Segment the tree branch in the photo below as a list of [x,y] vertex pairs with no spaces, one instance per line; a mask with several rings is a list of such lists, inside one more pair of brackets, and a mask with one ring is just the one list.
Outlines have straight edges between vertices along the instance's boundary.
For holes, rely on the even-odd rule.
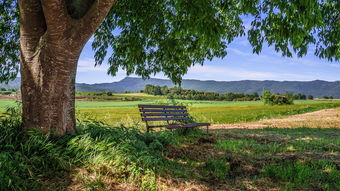
[[43,9],[44,14],[46,23],[47,25],[47,29],[52,36],[56,35],[62,35],[65,30],[67,30],[70,18],[69,14],[68,14],[66,5],[65,0],[41,0],[41,4]]
[[[45,23],[43,11],[41,5],[40,0],[19,0],[20,23],[20,37],[21,51],[26,52],[34,53],[41,36],[45,33],[46,29],[46,23]],[[33,54],[29,54],[27,55],[31,55]]]
[[79,26],[79,31],[78,35],[81,34],[81,39],[86,42],[97,29],[103,21],[116,1],[117,0],[95,0],[95,1],[92,5],[89,10],[81,20],[80,19]]

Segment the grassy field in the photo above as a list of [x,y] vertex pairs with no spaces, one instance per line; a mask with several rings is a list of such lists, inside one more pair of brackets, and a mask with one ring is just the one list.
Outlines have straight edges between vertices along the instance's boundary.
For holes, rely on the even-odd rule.
[[106,127],[95,123],[81,122],[78,126],[78,135],[66,135],[56,139],[34,131],[23,134],[17,120],[0,121],[0,189],[5,190],[139,190],[145,191],[192,190],[208,191],[213,190],[263,190],[308,191],[312,190],[335,191],[340,190],[340,129],[297,128],[291,129],[279,128],[271,128],[252,130],[243,129],[223,130],[216,130],[207,135],[198,130],[184,131],[166,131],[151,133],[141,133],[132,128],[116,127]]
[[[270,118],[297,114],[315,111],[328,108],[340,107],[340,101],[323,101],[313,100],[295,101],[295,105],[275,106],[268,106],[259,101],[241,101],[237,102],[227,101],[202,101],[180,100],[176,100],[176,102],[184,104],[188,106],[190,114],[199,122],[207,122],[215,124],[219,124],[243,122],[254,121],[266,118]],[[151,96],[145,96],[142,94],[137,94],[139,96],[144,97],[144,100],[138,101],[76,101],[77,115],[78,119],[94,119],[98,121],[102,121],[107,124],[114,125],[124,124],[130,126],[138,126],[141,122],[137,104],[153,104],[166,103],[171,101],[164,99],[153,99],[149,99]],[[10,100],[0,99],[0,110],[4,111],[6,107],[15,106],[15,100]],[[136,97],[136,94],[130,94],[132,95]]]
[[[167,102],[163,99],[145,99],[141,101],[77,101],[78,133],[65,135],[57,138],[35,131],[23,132],[20,119],[16,112],[7,119],[0,119],[0,190],[140,190],[144,191],[193,190],[207,191],[214,190],[259,190],[308,191],[312,190],[335,191],[340,190],[340,129],[332,128],[310,128],[306,127],[284,128],[211,130],[208,135],[199,130],[181,129],[173,131],[162,131],[150,133],[143,133],[144,125],[140,119],[136,104],[153,104]],[[189,106],[189,112],[199,121],[218,123],[230,123],[246,121],[254,121],[264,118],[278,117],[340,106],[340,101],[296,101],[294,105],[280,106],[265,106],[260,102],[189,101],[178,101]],[[15,106],[15,100],[0,100],[0,112],[10,106]]]

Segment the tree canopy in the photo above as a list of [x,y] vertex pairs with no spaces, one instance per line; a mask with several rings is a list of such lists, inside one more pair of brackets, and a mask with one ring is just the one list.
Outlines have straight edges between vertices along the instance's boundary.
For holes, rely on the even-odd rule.
[[[115,75],[120,67],[126,70],[127,74],[136,74],[146,78],[155,73],[162,72],[175,82],[180,82],[181,76],[187,72],[188,68],[195,64],[202,64],[207,59],[211,60],[215,57],[223,57],[227,55],[227,46],[237,37],[246,35],[255,53],[260,53],[265,44],[272,46],[284,56],[290,57],[294,54],[301,57],[305,55],[308,49],[314,50],[315,56],[337,62],[340,58],[340,1],[329,0],[190,0],[117,0],[104,21],[94,35],[92,46],[95,53],[96,66],[106,62],[110,65],[108,74]],[[19,15],[16,0],[0,0],[0,82],[7,81],[16,77],[19,67]],[[74,19],[80,19],[86,12],[91,4],[101,0],[65,0],[69,14]],[[250,28],[245,28],[246,23],[241,19],[245,17],[252,19]]]

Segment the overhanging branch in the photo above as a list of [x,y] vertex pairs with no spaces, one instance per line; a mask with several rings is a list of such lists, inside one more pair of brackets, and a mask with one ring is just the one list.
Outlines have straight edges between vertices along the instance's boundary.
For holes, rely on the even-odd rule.
[[97,29],[103,21],[116,1],[117,0],[95,0],[95,1],[92,5],[89,10],[81,20],[80,18],[79,24],[79,28],[78,28],[81,35],[81,39],[86,42]]
[[66,30],[68,26],[70,18],[69,14],[68,14],[66,5],[65,0],[41,0],[41,4],[43,9],[45,19],[47,26],[47,31],[48,29],[50,35],[62,35],[62,32]]

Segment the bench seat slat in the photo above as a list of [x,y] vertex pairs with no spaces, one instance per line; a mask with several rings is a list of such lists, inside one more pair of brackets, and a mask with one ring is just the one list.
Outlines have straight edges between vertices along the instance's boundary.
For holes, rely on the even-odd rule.
[[209,123],[189,123],[187,124],[173,124],[167,125],[168,130],[169,129],[182,128],[198,127],[203,126],[208,126],[211,124]]
[[141,116],[145,116],[143,117],[148,116],[188,116],[188,114],[186,113],[142,113]]
[[185,108],[185,106],[174,106],[160,105],[138,105],[139,108]]
[[167,118],[142,118],[143,121],[162,121],[177,120],[186,120],[190,118],[187,117],[171,117]]
[[172,113],[178,112],[176,113],[181,112],[186,112],[186,110],[170,110],[156,109],[140,109],[141,112],[174,112]]

